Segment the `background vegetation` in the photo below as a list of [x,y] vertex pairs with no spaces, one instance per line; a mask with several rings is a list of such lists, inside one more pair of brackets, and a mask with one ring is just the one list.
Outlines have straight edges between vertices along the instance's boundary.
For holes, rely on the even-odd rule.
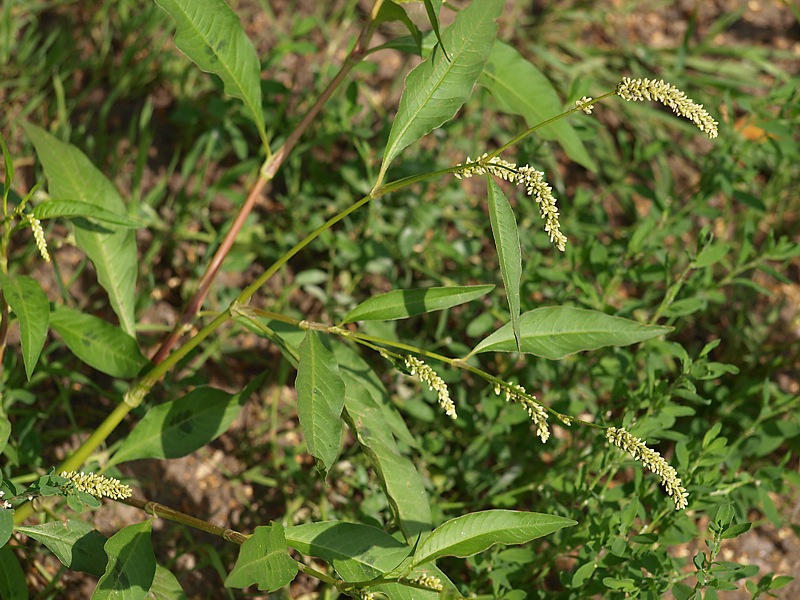
[[[767,573],[791,574],[799,561],[795,536],[781,537],[795,516],[800,388],[800,249],[800,143],[800,11],[790,3],[686,3],[578,2],[508,2],[499,34],[548,76],[568,108],[578,98],[610,91],[623,76],[664,78],[704,105],[720,121],[720,136],[712,142],[660,106],[606,101],[590,116],[571,117],[596,167],[592,171],[568,159],[557,144],[530,137],[506,159],[543,168],[560,202],[562,229],[571,240],[564,255],[554,250],[540,227],[538,209],[527,197],[510,195],[523,236],[523,310],[566,303],[676,328],[665,339],[550,361],[511,354],[482,356],[483,368],[522,385],[556,410],[607,425],[624,425],[669,457],[693,496],[688,512],[677,514],[656,481],[586,428],[557,429],[546,446],[536,439],[526,415],[462,372],[441,368],[460,413],[452,423],[412,381],[374,362],[418,444],[409,452],[425,477],[437,521],[488,508],[515,508],[573,517],[580,525],[522,547],[497,546],[475,557],[440,561],[440,566],[461,589],[490,597],[655,597],[669,589],[682,598],[694,589],[748,588],[746,598],[776,585]],[[0,126],[18,170],[14,191],[22,197],[42,177],[21,121],[28,121],[81,148],[114,183],[148,228],[138,230],[140,276],[137,293],[138,334],[148,357],[175,321],[258,172],[259,136],[215,78],[202,73],[172,46],[172,22],[151,2],[4,1],[0,14]],[[289,524],[325,518],[384,524],[389,510],[364,456],[351,436],[326,486],[317,475],[298,430],[292,368],[273,345],[231,325],[185,360],[147,399],[153,405],[202,383],[237,391],[263,373],[267,379],[228,432],[190,457],[173,461],[138,461],[108,471],[137,486],[145,497],[244,532],[278,518]],[[489,235],[485,197],[467,183],[445,178],[376,200],[325,235],[280,272],[255,304],[302,319],[336,322],[364,298],[390,289],[501,282]],[[386,49],[360,65],[297,146],[248,220],[203,308],[223,309],[241,289],[309,231],[371,189],[411,56]],[[32,380],[27,382],[19,353],[7,348],[2,371],[2,407],[14,431],[2,455],[2,478],[30,483],[64,458],[116,404],[119,383],[84,366],[53,337]],[[241,2],[231,2],[260,54],[265,122],[273,139],[286,137],[335,72],[364,17],[360,2]],[[486,90],[478,88],[457,119],[416,145],[392,174],[397,177],[448,167],[503,144],[525,127],[518,117],[498,114]],[[103,291],[62,223],[47,229],[53,262],[46,266],[21,232],[8,268],[36,276],[51,297],[114,321]],[[235,545],[159,520],[154,537],[158,560],[174,572],[189,596],[260,597],[256,591],[223,590],[222,582],[236,559]],[[486,301],[364,330],[458,357],[508,317],[500,287]],[[29,541],[15,548],[36,598],[85,597],[94,584]],[[107,535],[144,517],[142,512],[111,502],[85,516]],[[301,575],[282,597],[336,593]],[[722,542],[727,525],[754,523],[747,536]],[[775,556],[763,562],[746,549],[746,538]],[[133,413],[127,431],[145,412]]]

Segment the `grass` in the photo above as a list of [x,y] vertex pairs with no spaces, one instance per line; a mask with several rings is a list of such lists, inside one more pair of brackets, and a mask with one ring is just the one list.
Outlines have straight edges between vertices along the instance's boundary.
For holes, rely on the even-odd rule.
[[[541,165],[555,189],[570,244],[564,256],[554,252],[539,226],[538,208],[520,196],[512,200],[524,237],[523,311],[550,304],[569,304],[676,327],[666,340],[623,349],[610,348],[557,361],[482,354],[481,367],[521,384],[557,410],[611,425],[623,424],[640,437],[659,441],[705,501],[689,519],[672,518],[667,500],[652,505],[651,481],[612,452],[597,452],[602,439],[590,428],[561,429],[545,447],[534,440],[527,416],[460,371],[443,369],[461,417],[450,425],[410,380],[376,364],[419,445],[412,453],[435,501],[435,522],[485,508],[517,508],[583,518],[582,526],[556,535],[540,547],[496,547],[466,561],[447,559],[440,565],[460,585],[485,597],[574,597],[626,591],[627,569],[644,568],[663,576],[648,593],[691,564],[674,551],[706,536],[700,517],[714,518],[717,500],[733,502],[738,520],[782,527],[796,492],[787,473],[796,468],[798,384],[798,213],[800,96],[797,67],[791,51],[750,42],[747,14],[671,18],[668,4],[650,10],[657,18],[648,32],[635,2],[620,7],[577,3],[538,3],[535,17],[515,7],[502,24],[503,35],[542,69],[567,101],[611,89],[623,75],[665,78],[718,115],[721,136],[711,144],[663,108],[614,100],[572,120],[599,167],[593,174],[569,162],[556,145],[531,139],[510,160]],[[199,72],[170,46],[167,18],[153,3],[126,1],[5,3],[0,14],[0,126],[28,189],[41,178],[17,120],[28,119],[81,148],[117,185],[148,226],[140,238],[139,326],[145,343],[155,345],[190,294],[254,177],[258,136],[215,80]],[[391,513],[356,442],[350,437],[328,487],[316,477],[298,432],[292,388],[294,373],[271,344],[231,327],[173,372],[147,401],[153,404],[204,382],[235,390],[267,370],[269,387],[227,435],[177,466],[126,464],[118,473],[137,481],[147,496],[199,515],[223,514],[230,526],[247,531],[274,518],[289,523],[315,518],[386,524]],[[334,322],[367,296],[390,289],[500,281],[482,196],[449,178],[380,199],[321,238],[282,272],[258,304],[296,317]],[[330,104],[282,170],[235,245],[205,308],[219,309],[287,248],[371,187],[401,85],[394,55],[378,54]],[[14,426],[3,469],[4,478],[45,471],[102,419],[119,384],[79,367],[59,343],[51,343],[34,380],[25,383],[19,355],[6,351],[2,403]],[[281,3],[237,3],[263,59],[266,124],[276,140],[285,137],[332,72],[355,23],[355,1],[290,10]],[[497,146],[520,130],[518,118],[494,115],[490,98],[478,89],[457,120],[406,155],[396,177],[444,167]],[[501,290],[485,303],[364,329],[457,357],[508,317]],[[221,587],[236,555],[223,543],[168,524],[157,535],[159,559],[177,573],[188,593]],[[54,252],[59,271],[44,273],[21,239],[10,268],[42,276],[54,300],[60,293],[87,310],[113,318],[88,268],[67,244]],[[25,558],[38,598],[55,598],[79,583],[32,544]],[[645,519],[658,529],[661,549],[625,540]],[[47,239],[68,241],[68,231],[55,225]],[[315,586],[301,577],[292,588],[295,596]],[[621,514],[642,496],[645,507]],[[796,45],[790,30],[778,33]],[[654,33],[663,44],[647,46]]]

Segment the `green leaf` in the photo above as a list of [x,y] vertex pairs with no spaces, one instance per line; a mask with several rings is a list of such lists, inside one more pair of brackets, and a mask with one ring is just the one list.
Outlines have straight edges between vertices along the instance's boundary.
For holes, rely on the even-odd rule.
[[268,147],[261,101],[260,63],[255,49],[242,28],[239,18],[223,0],[156,0],[156,4],[170,14],[176,23],[175,45],[202,70],[220,76],[227,94],[242,101],[256,126],[265,148]]
[[110,460],[110,465],[145,458],[177,458],[185,456],[217,438],[228,429],[252,393],[263,380],[263,375],[251,383],[240,393],[232,394],[207,386],[198,387],[182,397],[151,408],[126,438],[119,449]]
[[97,317],[57,304],[50,316],[50,326],[59,333],[70,350],[85,363],[102,372],[114,377],[125,378],[134,378],[148,362],[139,350],[136,340],[117,327]]
[[19,526],[17,530],[42,543],[67,567],[72,570],[85,572],[99,577],[104,573],[108,559],[104,547],[107,540],[104,535],[85,522],[75,520],[55,521],[33,526]]
[[392,435],[401,443],[412,448],[418,447],[417,440],[410,432],[403,418],[393,404],[383,383],[371,366],[354,350],[343,344],[337,344],[334,348],[334,353],[340,369],[340,374],[345,382],[346,394],[352,389],[361,388],[367,390],[373,403],[381,412],[382,431],[386,433],[390,440]]
[[345,385],[345,406],[343,417],[372,465],[394,516],[408,542],[413,543],[421,533],[430,531],[432,520],[430,504],[422,477],[411,460],[401,453],[395,441],[414,442],[396,408],[391,404],[386,391],[372,369],[350,348],[340,343],[336,348],[336,356]]
[[498,543],[507,544],[520,544],[547,535],[565,527],[576,525],[577,521],[554,515],[504,510],[489,510],[469,514],[449,520],[434,530],[419,546],[414,555],[412,565],[416,566],[446,556],[467,557],[483,551]]
[[174,574],[164,567],[157,564],[154,579],[149,592],[153,600],[187,600],[187,596]]
[[300,356],[296,385],[298,396],[298,416],[306,441],[309,453],[316,458],[318,468],[326,477],[328,471],[338,456],[343,426],[340,416],[344,405],[344,386],[335,357],[323,344],[318,333],[313,330],[308,330],[299,348]]
[[4,547],[10,538],[14,528],[14,515],[15,511],[11,509],[0,508],[0,547]]
[[419,29],[408,16],[405,10],[392,0],[386,0],[381,6],[375,21],[375,25],[393,21],[399,21],[403,23],[408,30],[413,40],[416,47],[416,53],[421,55],[422,43],[422,35]]
[[42,220],[51,219],[59,217],[72,218],[85,218],[103,225],[107,225],[114,229],[120,228],[135,229],[144,226],[126,215],[117,213],[89,203],[77,200],[57,200],[53,199],[38,205],[33,209],[33,217]]
[[307,524],[286,528],[286,540],[289,545],[304,554],[321,558],[333,566],[341,578],[348,582],[360,582],[367,581],[391,571],[410,554],[411,548],[396,539],[382,530],[368,525],[335,521],[326,521]]
[[[55,199],[64,198],[81,201],[119,215],[126,215],[123,200],[114,186],[89,160],[80,150],[59,140],[45,131],[29,123],[22,122],[22,126],[33,143],[48,180],[50,195]],[[85,222],[76,222],[75,236],[78,247],[83,250],[94,265],[99,283],[108,293],[110,303],[120,322],[121,328],[130,336],[135,337],[135,290],[138,267],[137,247],[134,232],[130,230],[98,231],[97,227]]]
[[[549,80],[531,63],[519,54],[517,50],[505,43],[498,41],[494,45],[478,84],[487,88],[497,102],[499,109],[505,112],[522,116],[530,128],[563,112],[563,104]],[[566,119],[560,119],[536,131],[536,134],[546,140],[557,140],[570,158],[592,171],[597,172],[597,166],[586,150],[581,139]]]
[[[544,307],[524,313],[520,320],[521,336],[521,352],[551,359],[559,359],[576,352],[596,349],[607,346],[624,346],[650,339],[672,331],[671,327],[648,325],[596,311],[571,307]],[[512,352],[517,350],[512,328],[510,324],[506,324],[479,343],[470,355],[489,351],[502,352]]]
[[154,580],[156,568],[156,561],[151,542],[151,520],[128,526],[113,535],[105,544],[105,549],[109,559],[105,572],[100,579],[92,596],[92,600],[99,600],[123,598],[127,600],[145,600]]
[[244,588],[256,583],[260,591],[273,591],[281,588],[290,583],[295,577],[298,571],[298,565],[289,555],[284,529],[280,524],[274,523],[268,527],[257,527],[251,537],[242,544],[235,566],[225,581],[225,587]]
[[15,554],[8,546],[0,547],[0,598],[16,600],[26,599],[29,597],[24,573]]
[[488,203],[490,222],[510,310],[512,330],[517,343],[517,350],[521,349],[520,314],[521,309],[520,290],[522,271],[522,263],[521,250],[518,230],[513,211],[506,197],[499,187],[489,175],[487,179],[488,185]]
[[371,320],[392,320],[406,318],[451,307],[471,301],[484,295],[494,289],[494,285],[478,285],[476,286],[444,287],[435,287],[422,289],[396,290],[373,297],[368,299],[349,312],[341,323]]
[[391,435],[385,428],[381,420],[382,412],[367,391],[345,378],[347,389],[345,401],[346,407],[343,415],[373,467],[395,517],[406,539],[411,543],[419,534],[430,530],[432,518],[429,500],[421,477],[411,460],[400,453]]
[[27,379],[30,380],[40,355],[46,339],[49,325],[50,309],[47,297],[40,285],[35,279],[25,276],[8,276],[0,273],[0,288],[7,302],[16,315],[20,325],[20,338]]
[[503,0],[482,0],[472,3],[458,14],[453,24],[446,29],[442,37],[444,47],[449,50],[449,61],[438,45],[428,58],[414,69],[406,78],[405,87],[389,137],[378,179],[382,181],[391,163],[403,149],[452,118],[472,93],[473,86],[481,72],[495,38],[497,27],[496,19],[502,11]]

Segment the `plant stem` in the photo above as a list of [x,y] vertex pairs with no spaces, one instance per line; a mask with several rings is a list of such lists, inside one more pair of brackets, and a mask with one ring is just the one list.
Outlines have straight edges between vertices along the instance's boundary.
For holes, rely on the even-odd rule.
[[119,501],[130,506],[140,509],[154,516],[160,517],[198,529],[217,536],[229,541],[240,545],[246,541],[249,536],[234,530],[216,526],[208,522],[187,514],[155,502],[151,502],[136,498],[130,498]]

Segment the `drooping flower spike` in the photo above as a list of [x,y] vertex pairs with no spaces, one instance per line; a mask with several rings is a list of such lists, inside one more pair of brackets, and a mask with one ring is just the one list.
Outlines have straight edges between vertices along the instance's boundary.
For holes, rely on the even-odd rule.
[[622,428],[609,427],[606,431],[606,437],[608,442],[626,451],[636,460],[640,462],[650,471],[661,477],[661,484],[672,498],[675,503],[676,511],[686,508],[688,504],[688,493],[683,486],[682,482],[675,469],[656,451],[648,447],[643,440],[634,436]]
[[409,355],[404,357],[405,364],[411,375],[419,378],[419,380],[428,386],[430,390],[437,392],[439,405],[444,409],[446,414],[453,419],[457,418],[456,408],[454,403],[450,397],[449,390],[445,382],[431,367],[415,357]]
[[616,94],[628,101],[643,101],[647,100],[659,102],[672,109],[675,113],[688,119],[712,139],[718,137],[718,124],[703,107],[703,105],[697,104],[676,87],[666,83],[662,80],[636,79],[626,77],[616,86]]
[[545,180],[544,173],[535,169],[527,164],[520,167],[513,163],[494,156],[486,162],[485,160],[489,153],[485,153],[474,161],[468,156],[466,160],[467,164],[473,162],[478,163],[454,174],[458,179],[467,178],[488,173],[517,185],[525,185],[527,195],[534,197],[539,207],[541,216],[545,221],[544,231],[548,233],[550,240],[560,251],[564,252],[567,239],[560,230],[559,214],[555,198],[552,194],[552,189]]
[[541,439],[542,443],[546,443],[550,436],[550,433],[547,421],[548,415],[545,409],[539,404],[530,398],[523,386],[517,384],[510,387],[504,387],[496,384],[494,388],[495,394],[499,395],[505,391],[505,397],[507,402],[514,402],[520,404],[533,422],[537,429],[537,436]]

